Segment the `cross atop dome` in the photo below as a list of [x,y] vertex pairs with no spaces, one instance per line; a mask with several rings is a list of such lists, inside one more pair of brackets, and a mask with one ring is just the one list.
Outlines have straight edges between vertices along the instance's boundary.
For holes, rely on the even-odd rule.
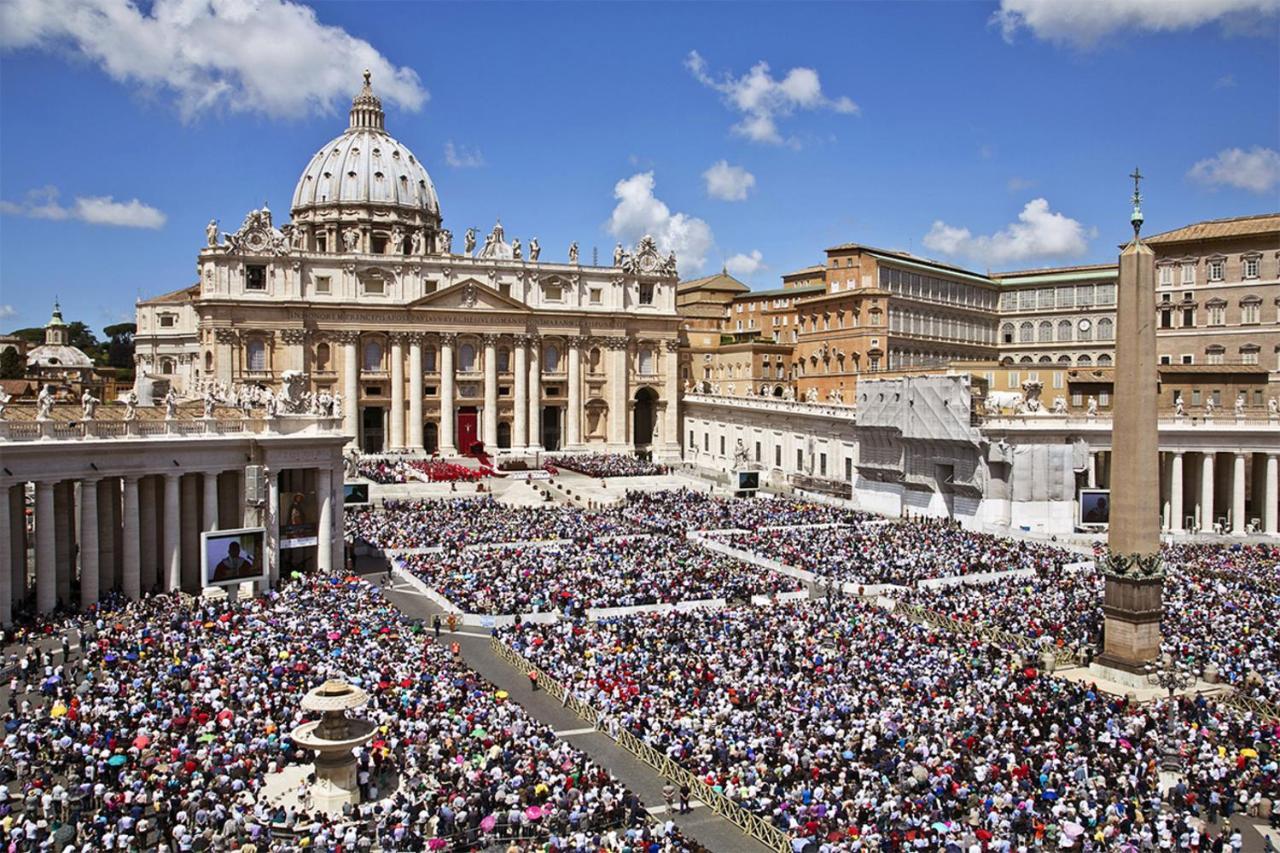
[[384,114],[380,100],[372,91],[371,82],[371,72],[368,68],[363,71],[363,87],[353,100],[350,115],[349,129],[384,130]]

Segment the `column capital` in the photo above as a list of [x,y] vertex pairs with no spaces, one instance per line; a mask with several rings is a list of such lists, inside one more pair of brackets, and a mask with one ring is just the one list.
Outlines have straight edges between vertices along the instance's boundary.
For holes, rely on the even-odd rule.
[[417,331],[403,333],[403,335],[410,345],[421,345],[428,340],[428,335],[425,333]]
[[611,336],[603,338],[603,341],[606,347],[611,350],[626,350],[628,347],[628,338],[624,336]]
[[239,341],[240,335],[238,330],[229,328],[219,328],[215,330],[215,342],[222,344],[234,344]]
[[333,330],[325,333],[327,337],[336,342],[344,345],[357,343],[361,332],[349,330]]
[[496,346],[501,335],[497,333],[488,332],[481,335],[481,342],[486,347]]
[[393,345],[402,345],[408,341],[408,334],[403,331],[395,330],[397,331],[390,331],[386,333],[389,343]]
[[310,336],[311,332],[306,329],[291,328],[280,330],[279,334],[282,341],[286,344],[296,345],[297,344],[305,344]]
[[672,353],[677,353],[681,347],[679,339],[668,339],[664,341],[664,345],[667,352]]
[[123,483],[138,483],[142,477],[147,475],[129,474],[119,475]]
[[449,346],[451,347],[455,345],[459,336],[457,332],[439,332],[436,336],[442,346]]
[[576,349],[580,350],[585,347],[590,345],[591,339],[590,337],[583,335],[574,335],[567,338],[568,347],[572,350]]

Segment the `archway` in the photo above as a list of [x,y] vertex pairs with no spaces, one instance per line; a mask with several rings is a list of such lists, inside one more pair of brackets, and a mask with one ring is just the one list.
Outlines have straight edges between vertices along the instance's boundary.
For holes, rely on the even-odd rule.
[[655,420],[656,406],[658,395],[652,388],[642,387],[636,393],[634,399],[633,426],[633,445],[638,448],[652,444]]
[[434,453],[439,449],[438,440],[438,427],[435,421],[429,421],[424,424],[424,450],[429,453]]

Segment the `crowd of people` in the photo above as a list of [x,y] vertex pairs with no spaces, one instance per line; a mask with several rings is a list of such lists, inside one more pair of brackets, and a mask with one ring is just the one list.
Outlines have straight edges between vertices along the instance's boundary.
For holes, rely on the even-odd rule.
[[626,537],[543,546],[533,545],[463,550],[445,554],[412,554],[400,558],[400,564],[465,612],[508,615],[554,610],[570,617],[583,616],[588,608],[626,607],[713,599],[746,600],[753,595],[768,595],[800,589],[799,580],[749,565],[671,536],[648,536],[640,538]]
[[627,492],[626,503],[614,511],[619,514],[655,532],[682,534],[688,530],[758,529],[762,527],[777,526],[850,523],[868,516],[852,510],[796,499],[759,497],[742,499],[721,497],[688,488],[667,490]]
[[[641,802],[610,773],[562,741],[383,599],[378,588],[361,580],[302,578],[260,598],[229,604],[161,594],[133,603],[111,598],[93,615],[68,619],[62,628],[78,630],[83,654],[57,666],[34,647],[13,657],[0,766],[10,785],[0,785],[0,838],[8,851],[63,850],[283,850],[474,850],[537,842],[572,851],[643,849],[678,851],[699,849],[670,825],[651,827]],[[287,806],[268,800],[265,790],[272,775],[312,759],[288,737],[305,718],[298,705],[305,692],[333,676],[367,690],[370,704],[355,713],[377,725],[375,741],[358,751],[358,779],[367,801],[335,817],[308,807],[306,799]]]
[[[1280,612],[1280,588],[1269,583],[1276,570],[1276,548],[1268,545],[1234,545],[1196,544],[1165,548],[1164,614],[1162,622],[1163,651],[1188,664],[1199,674],[1210,666],[1240,693],[1280,704],[1280,635],[1275,628],[1273,614]],[[1104,578],[1096,571],[1060,571],[1049,569],[1032,578],[1006,579],[931,589],[918,588],[904,592],[901,601],[933,610],[955,620],[1010,632],[1033,643],[1069,649],[1079,659],[1087,659],[1102,645]]]
[[535,506],[508,506],[486,496],[445,500],[386,500],[381,507],[348,507],[345,516],[345,536],[350,541],[360,540],[381,549],[459,548],[477,544],[512,543],[561,539],[583,540],[602,535],[620,535],[644,532],[643,528],[616,514],[600,513],[559,505]]
[[[809,843],[821,850],[1210,849],[1210,838],[1229,835],[1217,820],[1280,794],[1277,772],[1277,723],[1264,724],[1197,696],[1142,706],[1098,693],[1093,687],[1047,678],[1014,655],[956,634],[942,633],[860,600],[832,598],[761,607],[637,615],[588,624],[520,625],[501,631],[506,642],[601,713],[606,725],[624,728],[700,777],[707,785],[793,836],[796,849]],[[1179,757],[1186,782],[1162,793],[1158,774],[1169,749]]]
[[400,484],[408,482],[476,482],[490,475],[479,468],[437,459],[420,459],[365,456],[356,460],[355,465],[356,474],[379,484]]
[[578,453],[557,455],[554,459],[554,464],[561,468],[578,472],[594,478],[653,476],[665,474],[669,470],[667,466],[639,458],[630,454],[608,453]]
[[914,518],[888,522],[858,522],[838,527],[811,529],[770,529],[725,537],[728,544],[782,564],[814,573],[823,579],[863,584],[890,584],[909,585],[924,579],[1028,569],[1039,572],[1055,570],[1082,557],[1056,546],[968,531],[946,520]]

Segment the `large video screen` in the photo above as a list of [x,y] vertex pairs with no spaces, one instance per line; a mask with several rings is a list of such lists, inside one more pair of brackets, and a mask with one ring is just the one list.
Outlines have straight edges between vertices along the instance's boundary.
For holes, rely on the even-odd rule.
[[1108,489],[1079,489],[1079,520],[1081,525],[1096,526],[1104,526],[1109,524],[1110,498]]
[[244,582],[265,580],[267,567],[266,563],[265,532],[263,528],[209,531],[201,533],[202,577],[204,586],[231,585]]
[[344,484],[344,505],[348,506],[355,505],[364,505],[369,503],[369,484],[364,482],[348,482]]
[[737,471],[737,478],[738,482],[737,491],[759,490],[759,471]]

